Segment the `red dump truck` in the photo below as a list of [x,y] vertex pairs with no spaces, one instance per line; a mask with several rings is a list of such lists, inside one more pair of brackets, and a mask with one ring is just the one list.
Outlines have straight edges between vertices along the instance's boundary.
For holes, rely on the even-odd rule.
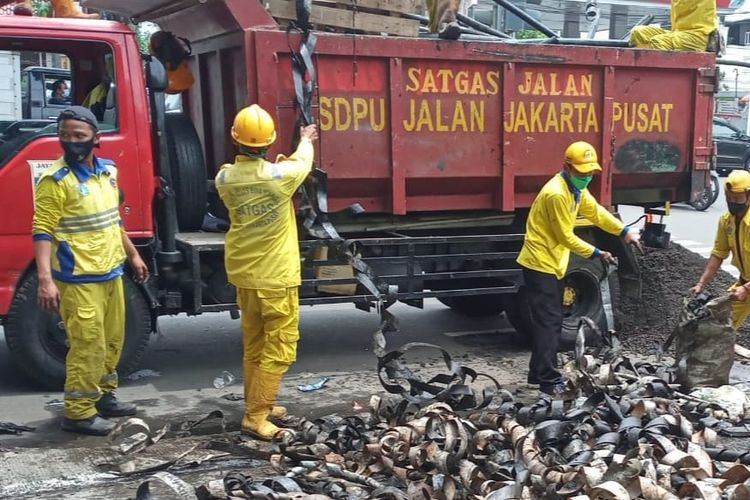
[[[560,169],[564,148],[573,141],[586,140],[598,147],[604,170],[590,188],[601,203],[615,209],[619,203],[653,207],[694,198],[705,186],[711,162],[711,119],[718,72],[713,55],[546,43],[526,44],[492,40],[443,41],[438,39],[319,33],[312,57],[317,74],[311,110],[321,131],[315,164],[328,174],[305,188],[318,216],[300,220],[304,256],[301,304],[353,303],[366,309],[378,298],[324,239],[334,229],[373,271],[371,277],[387,296],[416,306],[431,297],[466,315],[496,315],[505,310],[511,320],[518,321],[524,281],[514,260],[523,241],[526,215],[539,187]],[[127,279],[127,341],[120,370],[133,370],[160,316],[238,310],[223,267],[223,233],[201,231],[206,211],[221,216],[222,209],[207,181],[235,153],[228,131],[236,110],[253,102],[262,105],[278,120],[279,138],[270,154],[290,152],[299,115],[291,58],[299,50],[303,35],[285,30],[254,0],[215,0],[207,2],[122,2],[97,2],[104,8],[158,22],[162,28],[192,41],[194,86],[183,95],[183,113],[164,112],[165,72],[160,63],[143,58],[134,32],[117,22],[0,16],[0,51],[62,54],[70,60],[71,99],[79,104],[97,84],[109,87],[102,113],[103,140],[99,155],[116,161],[126,198],[121,214],[126,228],[151,267],[153,277],[144,287]],[[7,345],[18,365],[32,380],[56,387],[63,381],[66,338],[58,317],[38,311],[31,228],[35,177],[60,155],[53,115],[46,122],[17,120],[0,133],[0,309]],[[612,300],[621,292],[637,293],[639,274],[634,257],[618,240],[581,223],[581,236],[620,256],[620,274],[608,277],[598,262],[573,259],[566,289],[566,331],[574,329],[582,313],[606,322],[602,283],[608,283]],[[346,210],[357,203],[365,210]]]

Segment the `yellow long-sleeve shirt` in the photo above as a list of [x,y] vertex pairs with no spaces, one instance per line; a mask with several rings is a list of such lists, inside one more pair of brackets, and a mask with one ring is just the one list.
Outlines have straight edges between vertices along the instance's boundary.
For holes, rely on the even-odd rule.
[[731,252],[732,257],[731,262],[738,269],[743,280],[747,280],[750,275],[750,212],[746,213],[738,225],[736,221],[736,217],[727,212],[720,217],[712,254],[713,255],[723,260],[727,258]]
[[554,275],[559,279],[563,278],[567,269],[571,251],[586,258],[590,258],[599,252],[595,247],[575,235],[574,230],[577,217],[582,216],[606,232],[619,235],[625,231],[624,225],[596,201],[587,189],[580,191],[578,197],[561,173],[546,182],[532,205],[527,222],[524,245],[516,262],[529,269]]
[[32,232],[34,240],[48,240],[53,244],[52,267],[53,277],[60,281],[72,283],[99,282],[106,281],[122,275],[125,253],[122,242],[122,230],[119,209],[119,190],[117,184],[117,169],[111,161],[95,158],[93,171],[84,165],[68,165],[61,158],[42,174],[35,189],[35,209]]
[[311,171],[314,154],[313,144],[307,139],[302,139],[295,153],[289,158],[282,157],[274,164],[261,159],[252,159],[246,156],[237,156],[234,164],[223,165],[216,177],[216,186],[220,196],[228,210],[231,224],[226,237],[225,260],[228,278],[231,283],[240,288],[256,289],[285,288],[301,285],[299,243],[292,197]]

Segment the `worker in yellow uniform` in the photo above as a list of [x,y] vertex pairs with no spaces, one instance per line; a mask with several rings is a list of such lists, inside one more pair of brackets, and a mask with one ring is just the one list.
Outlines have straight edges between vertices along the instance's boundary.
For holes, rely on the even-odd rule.
[[237,288],[237,299],[241,314],[244,353],[243,363],[246,410],[241,425],[242,431],[262,439],[271,439],[280,429],[266,418],[270,416],[282,417],[287,411],[275,405],[282,377],[295,360],[299,331],[298,287],[301,283],[300,255],[296,221],[292,198],[311,171],[314,153],[312,142],[318,137],[315,125],[302,127],[299,145],[294,154],[287,158],[280,156],[275,164],[265,160],[267,149],[276,139],[275,125],[271,116],[257,104],[243,109],[236,115],[231,133],[240,153],[233,164],[223,164],[215,180],[217,190],[229,213],[230,227],[226,237],[225,260],[229,282]]
[[671,10],[672,30],[666,30],[657,26],[637,26],[632,29],[630,40],[632,46],[639,48],[647,48],[665,50],[676,50],[701,52],[708,50],[710,36],[718,30],[716,0],[672,0]]
[[581,216],[608,233],[623,236],[627,243],[640,245],[638,236],[604,208],[598,204],[587,188],[595,173],[601,170],[594,147],[586,142],[576,142],[567,147],[562,171],[546,183],[532,204],[526,226],[525,240],[517,261],[522,267],[527,294],[530,319],[529,329],[532,340],[532,353],[529,366],[528,383],[539,384],[541,391],[553,396],[562,396],[568,391],[567,382],[558,370],[557,354],[563,321],[563,281],[568,265],[571,250],[584,258],[599,259],[608,264],[616,262],[613,255],[579,238],[573,231],[577,217]]
[[732,257],[731,263],[738,269],[740,276],[730,289],[733,301],[732,310],[732,319],[734,328],[738,329],[750,313],[750,285],[747,278],[750,274],[750,214],[748,210],[750,203],[750,172],[743,170],[735,170],[728,176],[725,186],[725,193],[728,211],[723,214],[719,220],[715,241],[711,254],[703,273],[698,282],[690,291],[694,294],[698,295],[714,279],[723,262],[731,253]]
[[39,284],[37,301],[43,310],[60,313],[69,343],[66,365],[63,430],[83,434],[106,435],[115,427],[115,423],[105,418],[132,415],[136,412],[135,406],[118,400],[114,392],[118,386],[117,366],[123,346],[125,324],[122,274],[126,256],[137,280],[145,280],[148,276],[148,269],[123,229],[118,207],[120,194],[117,183],[117,169],[111,161],[96,157],[93,150],[99,143],[98,122],[91,111],[81,106],[73,106],[60,113],[58,120],[58,136],[65,155],[42,174],[36,186],[33,237]]

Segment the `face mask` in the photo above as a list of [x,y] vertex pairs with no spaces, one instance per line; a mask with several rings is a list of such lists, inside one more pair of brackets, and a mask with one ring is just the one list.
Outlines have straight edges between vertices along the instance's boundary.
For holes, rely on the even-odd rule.
[[728,210],[732,215],[736,215],[740,214],[744,211],[745,211],[747,207],[746,203],[727,202]]
[[572,184],[576,189],[581,190],[585,189],[591,182],[593,178],[593,175],[589,175],[582,177],[571,176],[569,177]]
[[95,146],[94,139],[84,142],[75,142],[61,141],[61,145],[64,151],[65,160],[69,163],[82,161],[89,156]]

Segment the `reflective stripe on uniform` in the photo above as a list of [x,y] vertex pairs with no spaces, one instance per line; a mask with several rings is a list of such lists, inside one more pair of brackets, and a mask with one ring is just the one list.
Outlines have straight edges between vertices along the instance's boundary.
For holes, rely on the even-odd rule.
[[102,395],[101,391],[78,391],[74,390],[68,391],[67,390],[63,393],[65,398],[75,399],[92,398],[98,398]]
[[96,218],[100,218],[104,215],[110,214],[118,211],[118,207],[113,207],[113,208],[92,214],[81,215],[79,216],[67,216],[61,218],[61,222],[73,222],[84,221]]
[[118,381],[118,374],[117,372],[113,372],[111,373],[105,374],[101,379],[101,383],[104,384],[104,383]]
[[92,231],[104,229],[120,222],[119,208],[115,207],[108,210],[83,216],[69,217],[63,217],[58,224],[57,231],[64,233],[74,233]]
[[86,223],[73,226],[63,225],[64,224],[59,225],[57,229],[59,233],[69,234],[74,233],[91,232],[105,229],[115,225],[120,225],[120,219],[119,215],[112,215],[107,219],[100,221]]

